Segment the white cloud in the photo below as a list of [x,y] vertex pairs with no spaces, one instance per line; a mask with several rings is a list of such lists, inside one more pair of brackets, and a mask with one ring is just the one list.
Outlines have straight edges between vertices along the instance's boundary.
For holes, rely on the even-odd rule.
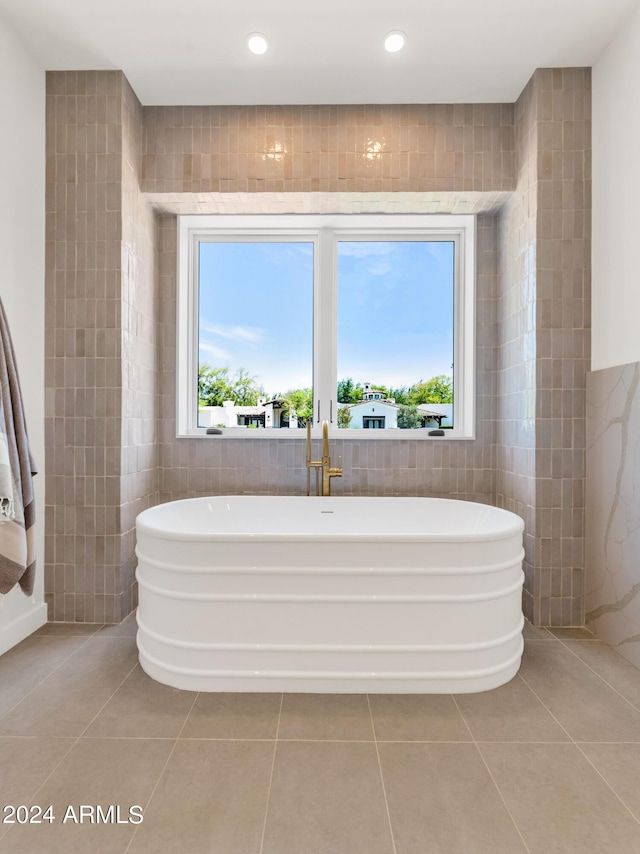
[[378,276],[383,276],[390,272],[392,268],[390,263],[387,261],[381,261],[376,264],[370,266],[368,271],[371,275]]
[[221,360],[226,360],[230,358],[230,354],[226,351],[218,347],[213,344],[201,341],[199,344],[199,348],[200,352]]
[[200,326],[200,333],[204,332],[214,336],[241,342],[255,344],[261,343],[265,338],[265,331],[258,328],[239,326],[228,326],[212,324],[205,321],[201,321]]
[[365,258],[373,256],[383,256],[393,254],[396,250],[396,243],[388,241],[339,241],[339,247],[338,254],[342,256],[349,256],[359,258]]

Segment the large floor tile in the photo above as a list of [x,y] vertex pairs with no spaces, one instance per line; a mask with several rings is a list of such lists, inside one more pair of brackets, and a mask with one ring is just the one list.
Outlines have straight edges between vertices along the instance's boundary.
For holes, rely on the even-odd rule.
[[452,697],[448,695],[411,695],[392,694],[388,695],[369,695],[376,738],[383,741],[470,741],[472,738]]
[[24,737],[0,737],[0,808],[10,804],[26,804],[75,743],[77,739]]
[[380,744],[380,758],[397,854],[524,854],[526,849],[475,745],[469,744],[396,744]]
[[520,674],[575,741],[640,741],[640,712],[634,708],[585,665],[562,643],[554,644],[532,641],[526,647]]
[[0,735],[79,736],[133,668],[137,660],[135,645],[130,638],[90,638],[55,671],[0,720]]
[[605,643],[600,641],[584,643],[569,640],[565,645],[576,655],[629,701],[640,708],[640,670],[633,665]]
[[66,637],[43,637],[33,635],[0,657],[0,718],[25,697],[42,681],[75,652],[86,642],[86,638]]
[[482,741],[539,741],[546,742],[571,740],[566,733],[522,679],[517,676],[505,685],[490,691],[473,694],[456,695],[456,701],[461,712],[475,739]]
[[346,694],[284,694],[278,737],[282,739],[290,739],[373,740],[374,737],[367,696],[363,694],[350,695]]
[[504,798],[532,854],[603,854],[607,853],[636,854],[640,851],[640,826],[633,818],[575,745],[513,744],[483,744],[479,747]]
[[222,854],[259,854],[267,803],[274,748],[273,743],[261,742],[193,741],[179,741],[165,769],[142,824],[136,831],[129,854]]
[[[173,746],[173,742],[158,740],[80,739],[35,796],[34,802],[44,807],[51,804],[54,822],[12,827],[2,840],[2,854],[50,854],[57,851],[66,854],[118,854],[125,851],[136,828],[134,823],[121,823],[129,820],[131,806],[142,807],[143,824],[146,819],[146,806]],[[94,819],[99,805],[110,821],[97,823],[86,811],[82,822],[80,807],[93,808]],[[120,823],[115,822],[118,815],[115,807],[119,808]],[[114,808],[110,815],[109,806]],[[67,810],[73,808],[73,815]]]
[[200,693],[197,698],[182,732],[182,738],[253,739],[275,739],[277,730],[282,694],[241,693]]
[[580,748],[586,755],[611,787],[633,813],[640,823],[640,744],[579,744]]
[[183,691],[158,683],[145,674],[138,664],[129,675],[106,705],[91,724],[84,735],[99,737],[130,737],[177,738],[185,722],[196,697],[194,692]]
[[378,854],[392,854],[392,843],[375,745],[371,743],[303,742],[278,742],[262,854]]

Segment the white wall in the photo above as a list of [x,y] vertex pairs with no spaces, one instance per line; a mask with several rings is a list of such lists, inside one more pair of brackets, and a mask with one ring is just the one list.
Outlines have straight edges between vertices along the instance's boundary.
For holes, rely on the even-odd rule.
[[0,654],[46,622],[46,608],[44,603],[44,263],[45,157],[45,74],[5,22],[0,17],[0,186],[1,190],[0,219],[0,293],[10,324],[25,405],[30,444],[40,472],[35,479],[38,565],[34,595],[27,598],[18,587],[0,598]]
[[593,241],[592,254],[593,270],[592,371],[640,361],[640,168],[640,5],[633,15],[621,28],[593,68]]

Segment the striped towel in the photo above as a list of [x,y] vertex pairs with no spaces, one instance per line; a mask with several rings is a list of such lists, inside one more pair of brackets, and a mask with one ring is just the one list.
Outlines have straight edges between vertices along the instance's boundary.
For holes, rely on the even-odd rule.
[[15,498],[16,490],[14,481],[12,476],[7,438],[3,432],[0,432],[0,521],[7,519],[15,519]]
[[27,596],[33,593],[35,570],[35,508],[32,477],[37,471],[31,456],[24,417],[22,398],[12,343],[3,306],[0,300],[0,594],[6,594],[18,583]]

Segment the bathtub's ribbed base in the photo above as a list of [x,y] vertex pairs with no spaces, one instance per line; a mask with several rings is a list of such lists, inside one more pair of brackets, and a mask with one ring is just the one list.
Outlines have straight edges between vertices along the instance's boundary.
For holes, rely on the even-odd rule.
[[499,687],[512,679],[519,669],[523,648],[521,619],[515,632],[493,643],[422,647],[342,647],[320,646],[316,648],[273,645],[183,644],[162,639],[140,626],[137,639],[141,666],[150,677],[164,684],[184,690],[212,692],[378,693],[475,693]]
[[[296,519],[285,518],[294,533],[220,534],[172,531],[170,506],[150,509],[140,516],[137,528],[138,644],[141,666],[153,679],[183,690],[214,692],[418,693],[470,693],[488,690],[506,683],[517,673],[522,653],[522,522],[511,513],[455,501],[363,499],[247,500],[231,497],[177,502],[184,528],[189,528],[191,516],[211,507],[198,524],[215,530],[233,522],[235,511],[245,511],[247,527],[283,525],[281,514],[299,515],[302,533],[295,533]],[[393,528],[394,517],[413,513],[416,519],[394,523],[411,531],[438,524],[437,513],[460,516],[461,534],[450,519],[447,534],[404,533]],[[487,534],[482,532],[482,520],[486,514],[497,516]],[[382,527],[388,514],[391,534],[375,533],[374,527]],[[148,520],[157,510],[163,518],[151,526]],[[471,512],[476,522],[463,524]],[[358,533],[358,519],[368,529]]]

